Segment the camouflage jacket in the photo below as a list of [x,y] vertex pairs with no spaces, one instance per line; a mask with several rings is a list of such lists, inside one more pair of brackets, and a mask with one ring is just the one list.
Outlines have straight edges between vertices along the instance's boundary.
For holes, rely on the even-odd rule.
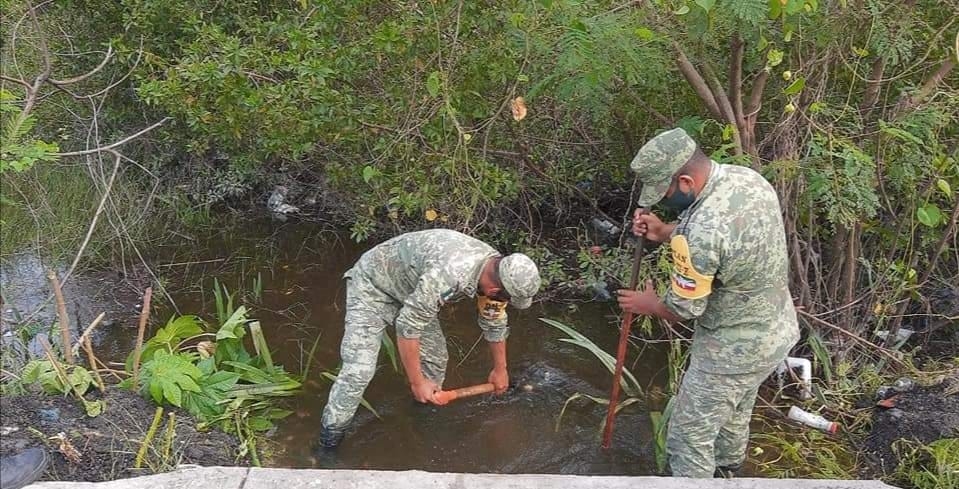
[[[479,278],[483,267],[487,260],[500,254],[496,250],[484,242],[455,231],[446,229],[434,229],[403,234],[388,240],[367,251],[344,276],[349,278],[361,274],[379,290],[403,306],[394,321],[397,335],[412,339],[419,338],[427,324],[435,319],[440,309],[444,304],[458,301],[466,297],[476,297]],[[492,342],[505,341],[509,332],[505,303],[491,301],[478,295],[478,323],[486,340]]]
[[761,175],[745,167],[713,163],[709,179],[697,200],[682,213],[670,242],[673,258],[673,267],[670,287],[665,298],[665,304],[673,312],[686,319],[697,319],[691,351],[691,368],[725,374],[748,373],[769,368],[784,359],[799,337],[798,322],[788,285],[788,257],[783,223],[778,198],[773,188]]

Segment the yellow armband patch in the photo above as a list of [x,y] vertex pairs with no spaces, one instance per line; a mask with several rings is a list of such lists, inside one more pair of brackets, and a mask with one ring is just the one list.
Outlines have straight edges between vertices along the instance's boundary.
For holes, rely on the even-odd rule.
[[714,277],[701,274],[694,268],[686,236],[678,235],[672,238],[670,243],[673,261],[673,269],[671,281],[672,290],[680,297],[687,299],[699,299],[710,294]]
[[499,320],[506,317],[506,312],[507,302],[495,301],[484,295],[477,295],[477,306],[479,315],[486,320]]

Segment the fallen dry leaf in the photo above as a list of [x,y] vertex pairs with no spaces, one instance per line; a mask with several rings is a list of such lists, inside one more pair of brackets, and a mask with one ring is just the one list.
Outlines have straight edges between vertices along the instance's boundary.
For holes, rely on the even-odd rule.
[[58,451],[69,461],[74,464],[79,464],[81,460],[81,455],[68,438],[64,432],[61,432],[56,435],[49,438],[52,440],[59,442]]
[[201,357],[202,358],[209,358],[215,354],[216,346],[215,342],[207,341],[202,341],[197,344],[197,350]]
[[527,108],[523,97],[517,97],[510,102],[510,106],[513,118],[517,121],[521,121],[526,117],[527,113]]
[[428,209],[425,213],[425,219],[430,222],[431,222],[437,219],[438,215],[437,211],[436,211],[432,209]]

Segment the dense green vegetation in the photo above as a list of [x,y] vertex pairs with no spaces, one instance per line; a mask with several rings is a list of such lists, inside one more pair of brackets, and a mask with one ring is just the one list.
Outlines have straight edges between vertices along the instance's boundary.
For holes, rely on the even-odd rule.
[[[922,367],[896,349],[895,332],[906,326],[931,336],[955,324],[959,308],[959,244],[957,238],[959,159],[959,27],[955,2],[934,0],[663,0],[624,2],[558,0],[473,2],[123,0],[119,2],[70,1],[39,4],[3,0],[2,159],[0,255],[30,246],[58,256],[137,257],[150,241],[173,239],[178,228],[211,225],[219,212],[263,203],[275,185],[284,185],[303,216],[342,221],[357,241],[432,225],[466,230],[537,257],[551,286],[567,286],[626,276],[630,252],[620,245],[588,252],[598,241],[589,219],[606,214],[620,225],[635,190],[626,164],[641,145],[659,130],[682,125],[719,161],[750,166],[762,172],[780,192],[790,245],[793,295],[803,308],[804,350],[814,356],[825,392],[839,393],[832,406],[849,408],[848,393],[868,388],[865,382],[848,384],[853,372]],[[92,151],[146,130],[150,130],[108,151]],[[885,345],[875,332],[889,331]]]

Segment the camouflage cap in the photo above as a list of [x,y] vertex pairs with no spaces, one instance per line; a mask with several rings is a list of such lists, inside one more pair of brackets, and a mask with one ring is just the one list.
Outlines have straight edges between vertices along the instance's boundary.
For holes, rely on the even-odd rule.
[[538,292],[541,282],[537,265],[526,255],[519,252],[503,257],[499,264],[498,271],[500,280],[507,292],[511,296],[510,304],[519,309],[525,309],[531,306],[533,296]]
[[675,128],[658,135],[646,143],[637,153],[630,166],[642,183],[642,190],[637,203],[642,207],[650,207],[663,199],[669,187],[673,176],[689,159],[693,154],[697,144],[682,128]]

